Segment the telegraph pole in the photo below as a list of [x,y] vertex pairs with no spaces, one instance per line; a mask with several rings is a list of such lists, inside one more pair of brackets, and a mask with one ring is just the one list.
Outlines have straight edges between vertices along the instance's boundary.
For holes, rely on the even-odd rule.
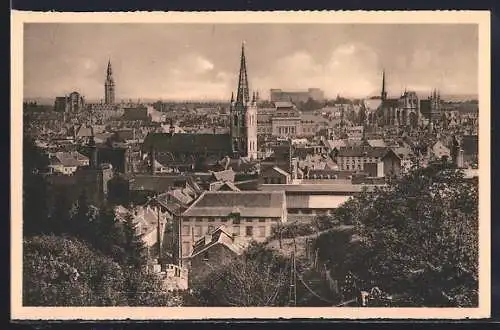
[[296,268],[295,259],[295,254],[293,251],[291,254],[291,263],[290,276],[289,297],[289,306],[296,306],[297,295],[296,288],[296,273],[295,266]]

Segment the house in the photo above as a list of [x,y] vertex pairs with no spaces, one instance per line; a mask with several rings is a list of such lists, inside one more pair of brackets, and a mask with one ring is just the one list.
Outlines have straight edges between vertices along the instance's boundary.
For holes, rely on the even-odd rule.
[[163,240],[165,230],[165,226],[168,220],[173,220],[169,213],[155,207],[154,208],[149,205],[144,206],[137,206],[132,209],[130,209],[120,206],[115,207],[115,214],[118,221],[125,222],[129,216],[133,218],[133,222],[136,227],[136,234],[140,235],[150,257],[153,258],[158,258],[158,237],[160,240],[160,245]]
[[436,141],[432,146],[430,152],[431,150],[431,158],[438,160],[445,159],[449,159],[451,154],[451,152],[449,148],[444,145],[442,141]]
[[190,274],[189,279],[189,287],[191,288],[196,286],[196,282],[200,277],[209,273],[215,267],[229,263],[236,257],[242,254],[247,245],[243,244],[237,244],[232,234],[227,228],[227,227],[223,225],[208,233],[196,241],[190,254],[188,260]]
[[54,154],[49,156],[49,163],[48,168],[54,173],[58,173],[66,175],[73,175],[76,171],[79,166],[88,166],[89,162],[88,158],[80,154],[78,160],[71,152],[57,152]]
[[263,241],[272,234],[272,228],[287,221],[286,201],[284,191],[267,192],[259,191],[206,191],[181,215],[179,224],[182,256],[187,257],[192,253],[194,243],[204,235],[223,225],[227,227],[230,234],[234,237],[237,244],[252,240]]
[[287,184],[291,183],[291,174],[290,174],[284,170],[276,166],[272,166],[274,167],[269,167],[261,171],[260,175],[260,179],[261,183],[268,184]]
[[335,158],[340,170],[364,171],[364,163],[376,163],[380,162],[385,155],[389,149],[384,147],[346,147],[340,149]]

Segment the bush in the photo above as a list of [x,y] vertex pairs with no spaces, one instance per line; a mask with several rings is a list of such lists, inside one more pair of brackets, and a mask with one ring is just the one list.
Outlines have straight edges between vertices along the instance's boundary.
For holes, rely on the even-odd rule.
[[313,224],[295,221],[293,222],[286,223],[278,227],[274,227],[273,230],[272,238],[279,238],[281,233],[281,239],[285,239],[308,235],[312,234],[316,232],[316,230]]

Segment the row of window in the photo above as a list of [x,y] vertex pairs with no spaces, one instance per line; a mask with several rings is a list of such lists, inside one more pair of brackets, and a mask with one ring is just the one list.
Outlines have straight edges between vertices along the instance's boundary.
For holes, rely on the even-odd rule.
[[349,163],[362,162],[366,163],[367,162],[378,162],[379,159],[374,157],[362,157],[364,158],[358,157],[338,157],[340,158],[339,161],[345,163]]
[[229,221],[230,219],[234,223],[240,223],[240,221],[245,222],[251,222],[256,221],[260,222],[273,221],[273,222],[277,221],[277,219],[271,218],[241,218],[235,217],[231,218],[227,217],[188,217],[190,218],[185,218],[184,217],[183,222],[187,222],[191,221],[200,222],[206,221],[207,222],[221,222],[225,223]]
[[[244,235],[248,237],[253,237],[255,233],[257,237],[266,237],[266,226],[257,226],[254,233],[254,226],[232,226],[232,234],[235,236],[239,236]],[[189,236],[200,237],[203,235],[211,233],[216,227],[214,226],[203,227],[201,226],[196,226],[196,225],[192,227],[188,225],[183,225],[181,231],[182,236]]]

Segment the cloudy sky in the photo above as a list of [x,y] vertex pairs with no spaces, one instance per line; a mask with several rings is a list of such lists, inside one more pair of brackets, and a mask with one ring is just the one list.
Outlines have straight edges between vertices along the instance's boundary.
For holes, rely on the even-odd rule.
[[444,94],[476,94],[478,82],[478,30],[476,25],[433,25],[311,24],[195,24],[37,24],[25,24],[24,39],[24,98],[41,97],[53,97],[77,90],[88,99],[103,99],[103,85],[108,57],[112,63],[116,85],[116,98],[209,99],[228,99],[232,91],[236,89],[241,43],[245,41],[250,88],[267,97],[269,88],[295,89],[322,88],[328,97],[343,96],[361,97],[379,94],[381,82],[381,70],[385,68],[389,95],[399,94],[405,88],[425,92],[437,87]]

